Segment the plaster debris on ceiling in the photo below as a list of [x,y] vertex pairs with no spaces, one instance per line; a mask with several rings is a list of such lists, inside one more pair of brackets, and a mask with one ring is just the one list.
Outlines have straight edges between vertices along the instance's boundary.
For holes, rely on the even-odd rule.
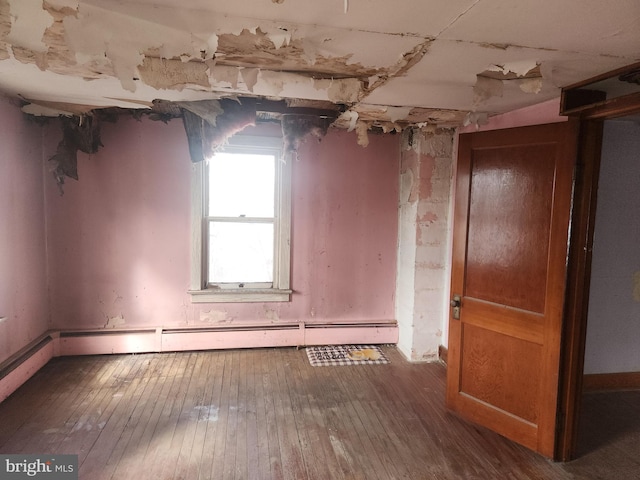
[[365,126],[369,129],[377,129],[385,133],[394,132],[401,132],[409,128],[416,127],[426,133],[433,133],[439,130],[454,128],[461,125],[469,113],[464,111],[440,109],[431,109],[415,107],[391,107],[380,105],[373,105],[358,103],[341,114],[332,125],[353,132],[359,124],[360,140],[360,145],[366,145],[367,137],[362,133]]
[[433,39],[427,39],[415,46],[410,50],[405,52],[393,67],[387,68],[386,75],[376,75],[370,77],[370,84],[369,91],[372,91],[382,86],[387,83],[393,78],[402,76],[406,73],[422,59],[427,53]]
[[284,78],[276,72],[270,71],[261,71],[259,75],[259,79],[263,82],[265,91],[266,90],[270,96],[279,96],[284,89]]
[[254,88],[258,81],[258,77],[260,70],[257,68],[240,68],[240,74],[244,83],[247,88],[248,92],[253,92]]
[[188,32],[173,29],[151,22],[145,22],[133,17],[109,10],[82,4],[75,15],[67,15],[63,21],[66,41],[75,54],[78,62],[85,62],[87,58],[106,57],[112,66],[114,74],[120,81],[125,90],[136,91],[135,79],[138,75],[138,68],[147,56],[162,59],[178,59],[185,61],[192,59],[204,60],[213,58],[215,51],[211,51],[211,44],[217,41],[214,37],[198,38]]
[[216,85],[225,84],[232,90],[237,90],[240,77],[241,70],[235,67],[228,67],[220,65],[217,65],[209,68],[209,77],[211,82],[207,81],[207,85],[216,84]]
[[[141,85],[158,90],[212,92],[214,97],[242,95],[282,98],[305,98],[331,101],[336,104],[355,105],[376,87],[370,83],[383,84],[391,77],[403,74],[424,56],[431,40],[412,35],[393,35],[370,31],[355,31],[336,27],[301,24],[290,25],[266,20],[247,25],[249,18],[229,17],[221,21],[212,16],[208,23],[195,12],[184,14],[202,27],[196,30],[187,28],[188,18],[177,18],[173,8],[140,4],[118,4],[117,8],[110,8],[106,2],[82,2],[78,0],[0,0],[0,14],[9,8],[8,20],[0,24],[0,34],[12,41],[5,50],[0,36],[0,56],[13,54],[20,61],[58,74],[91,79],[117,78],[124,90],[136,94]],[[52,115],[68,111],[44,106],[39,112]],[[28,110],[35,113],[39,108],[32,106]],[[367,49],[358,48],[363,44],[372,45]],[[349,2],[345,0],[343,9],[348,10]]]
[[16,44],[35,52],[46,52],[47,46],[43,40],[43,32],[50,27],[53,22],[52,16],[42,8],[42,2],[31,0],[12,0],[9,2],[10,10],[10,16],[12,24],[10,31],[6,37],[6,41],[12,44]]
[[529,78],[527,79],[523,79],[519,81],[519,86],[520,90],[526,93],[531,93],[535,94],[539,93],[542,89],[543,83],[543,78]]
[[526,76],[540,65],[536,60],[524,60],[520,61],[511,62],[500,65],[494,64],[487,69],[490,71],[499,72],[505,75],[512,73],[519,77],[524,77]]
[[406,119],[409,115],[413,107],[386,107],[386,113],[389,121],[393,123],[403,119]]
[[286,45],[288,45],[291,40],[291,33],[284,29],[273,32],[267,32],[266,35],[271,41],[274,45],[275,49],[277,50]]
[[348,104],[357,102],[360,98],[363,92],[363,86],[361,81],[356,78],[344,78],[340,79],[314,79],[313,85],[316,90],[321,90],[326,91],[328,100],[337,103],[346,103]]
[[487,77],[478,75],[473,89],[474,95],[474,105],[480,105],[484,103],[489,99],[493,97],[502,97],[504,88],[504,85],[502,80]]
[[520,90],[525,93],[537,94],[542,90],[543,84],[542,65],[535,60],[524,60],[522,61],[512,62],[501,64],[494,64],[490,66],[484,71],[477,75],[476,83],[474,86],[474,105],[480,105],[485,103],[491,98],[503,96],[506,82],[517,84]]
[[191,86],[199,86],[205,88],[210,88],[208,69],[206,63],[192,62],[183,62],[179,60],[163,59],[152,57],[144,57],[141,64],[137,67],[141,80],[146,84],[159,90],[172,89],[180,91],[186,87]]
[[10,58],[9,49],[7,44],[5,40],[7,36],[11,31],[11,27],[10,4],[5,0],[0,0],[0,60],[5,60]]
[[268,119],[278,118],[283,132],[283,146],[286,158],[296,158],[298,148],[303,139],[310,134],[321,140],[340,112],[330,102],[289,102],[291,106],[284,103],[250,98],[241,98],[235,99],[226,98],[198,101],[176,102],[156,101],[149,110],[129,110],[99,109],[82,116],[60,117],[63,135],[56,152],[49,160],[50,166],[62,194],[65,178],[72,178],[78,180],[77,161],[77,152],[96,153],[102,145],[100,138],[100,125],[103,118],[116,120],[119,114],[127,112],[138,118],[148,112],[151,119],[167,121],[173,118],[182,118],[187,138],[190,155],[193,162],[202,162],[225,145],[230,137],[250,125],[254,125],[258,117],[258,103],[262,106],[261,114],[264,118],[265,112],[275,112],[272,116],[266,115]]
[[188,140],[191,158],[193,162],[200,162],[211,156],[215,151],[224,146],[230,137],[250,125],[254,125],[256,118],[256,103],[251,99],[247,99],[242,103],[227,99],[209,102],[194,113],[194,106],[183,108],[183,121]]
[[284,114],[281,119],[281,123],[283,135],[283,147],[285,154],[297,159],[297,153],[300,145],[304,138],[310,134],[320,140],[325,136],[333,119],[329,119],[311,115],[288,115]]
[[485,112],[469,112],[464,119],[463,126],[474,125],[478,128],[479,126],[488,123],[488,114]]
[[224,110],[220,101],[215,99],[213,100],[209,100],[186,102],[174,102],[173,105],[181,109],[186,110],[196,115],[215,127],[217,124],[218,117],[224,113]]
[[349,132],[353,131],[356,127],[356,125],[359,115],[356,111],[348,110],[343,113],[338,120],[345,123],[348,126],[346,127]]
[[[116,105],[130,98],[131,108],[146,109],[155,99],[173,97],[172,117],[183,117],[194,162],[225,142],[228,134],[255,120],[256,114],[247,98],[291,99],[302,98],[334,103],[342,115],[334,125],[356,132],[359,145],[368,145],[368,130],[399,132],[412,125],[429,128],[462,123],[465,112],[397,106],[363,105],[363,101],[374,90],[407,73],[426,56],[435,39],[414,34],[393,34],[361,29],[266,20],[237,16],[219,17],[211,11],[184,10],[176,17],[176,8],[144,2],[111,2],[100,0],[0,0],[0,59],[6,55],[56,74],[118,83],[132,95],[119,91],[108,98],[122,98]],[[532,73],[538,65],[536,61],[528,60],[490,66],[487,70],[490,75],[517,78],[522,92],[540,92],[542,79]],[[479,75],[474,91],[477,105],[502,93],[503,80]],[[61,150],[54,155],[58,178],[77,175],[74,166],[75,151],[63,140]],[[66,104],[50,105],[40,102],[40,107],[32,105],[24,111],[69,115],[91,116],[91,108],[68,108]],[[328,120],[322,117],[319,124],[308,127],[309,120],[298,117],[296,122],[287,117],[288,132],[322,133]],[[190,104],[175,92],[207,94],[212,97],[209,104]],[[287,140],[288,150],[295,151],[302,135]],[[243,99],[234,119],[231,113],[239,104],[233,98]],[[349,0],[343,0],[344,14],[349,12]],[[149,92],[158,93],[157,97],[143,97]],[[285,0],[271,0],[278,5]]]
[[58,108],[54,108],[47,106],[34,103],[30,103],[22,107],[22,111],[27,114],[32,115],[36,117],[49,117],[68,116],[72,116],[76,114],[76,113],[69,110]]

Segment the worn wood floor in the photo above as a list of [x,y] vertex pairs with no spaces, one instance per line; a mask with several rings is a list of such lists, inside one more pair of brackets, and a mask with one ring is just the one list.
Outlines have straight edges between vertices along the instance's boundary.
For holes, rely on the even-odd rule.
[[409,364],[391,346],[384,349],[392,361],[391,365],[342,367],[310,367],[304,350],[274,349],[62,358],[54,359],[0,406],[0,453],[78,453],[81,479],[133,479],[137,480],[192,479],[536,479],[640,479],[640,392],[623,392],[619,394],[590,394],[585,397],[581,458],[568,464],[555,464],[491,432],[468,423],[447,412],[444,407],[445,368],[437,364]]

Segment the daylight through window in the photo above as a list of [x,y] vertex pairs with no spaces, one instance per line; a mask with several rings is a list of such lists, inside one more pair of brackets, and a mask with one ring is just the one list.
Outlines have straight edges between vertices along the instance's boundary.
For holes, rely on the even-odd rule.
[[250,283],[267,283],[269,287],[273,281],[274,250],[275,196],[275,172],[276,158],[274,154],[235,152],[217,153],[208,163],[207,174],[209,184],[207,221],[208,233],[208,283],[213,285],[229,283],[235,286]]
[[280,138],[235,136],[225,150],[217,153],[202,166],[195,166],[193,188],[202,191],[192,199],[192,209],[201,211],[192,212],[193,231],[192,248],[192,300],[197,302],[246,301],[289,301],[290,167],[280,159]]

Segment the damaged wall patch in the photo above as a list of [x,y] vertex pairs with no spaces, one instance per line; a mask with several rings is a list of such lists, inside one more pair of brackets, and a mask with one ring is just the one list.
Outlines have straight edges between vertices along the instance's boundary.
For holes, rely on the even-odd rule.
[[125,325],[125,320],[122,314],[112,317],[108,317],[107,323],[104,326],[104,328],[116,328]]

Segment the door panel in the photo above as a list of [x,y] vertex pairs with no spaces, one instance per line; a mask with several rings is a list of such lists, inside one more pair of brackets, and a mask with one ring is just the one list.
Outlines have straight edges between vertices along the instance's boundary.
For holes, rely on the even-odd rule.
[[[521,146],[475,151],[472,160],[470,201],[468,222],[469,232],[467,243],[466,292],[467,296],[539,313],[544,313],[546,265],[548,254],[548,226],[550,221],[554,176],[552,145],[535,145],[530,147]],[[490,280],[497,274],[505,281],[498,283]]]
[[[480,328],[472,325],[466,325],[463,346],[465,352],[461,373],[461,391],[470,396],[535,424],[537,420],[536,386],[539,380],[539,372],[538,367],[542,350],[540,345],[484,328]],[[505,358],[512,359],[506,363]]]
[[460,320],[450,318],[447,405],[455,411],[549,457],[554,455],[560,348],[573,172],[576,156],[577,132],[574,123],[556,124],[460,135],[456,193],[451,294],[461,295]]

